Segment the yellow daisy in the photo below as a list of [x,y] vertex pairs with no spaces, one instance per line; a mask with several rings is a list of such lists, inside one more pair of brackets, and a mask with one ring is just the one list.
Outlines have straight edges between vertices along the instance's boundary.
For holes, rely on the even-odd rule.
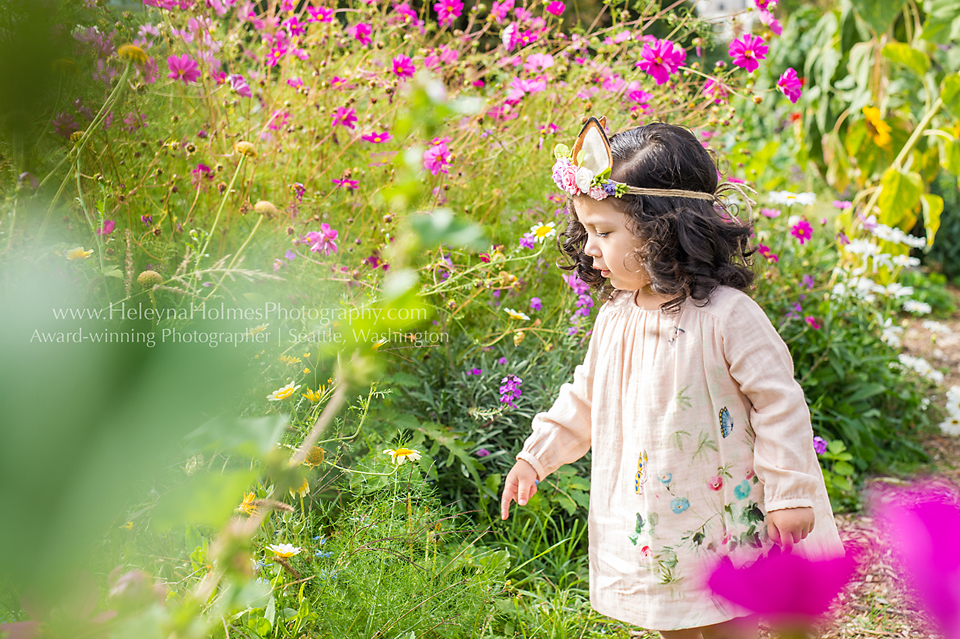
[[288,489],[291,495],[295,497],[298,496],[302,498],[307,494],[309,490],[309,486],[308,482],[306,478],[304,478],[302,483],[299,488],[292,488],[292,487]]
[[126,44],[119,47],[118,52],[120,59],[136,63],[141,65],[146,63],[148,60],[148,55],[139,47],[133,44]]
[[93,254],[93,250],[85,250],[81,247],[77,247],[67,252],[66,257],[68,260],[72,260],[87,259]]
[[867,130],[873,140],[877,146],[886,147],[891,143],[891,138],[890,133],[892,129],[882,118],[879,108],[866,106],[862,110],[866,118]]
[[413,461],[417,461],[421,459],[421,455],[418,451],[402,447],[395,450],[389,449],[382,451],[386,454],[391,455],[393,463],[399,465],[405,462],[408,458]]
[[292,382],[291,383],[281,388],[274,391],[267,397],[269,401],[280,401],[289,397],[295,393],[301,386]]
[[236,510],[249,515],[255,514],[257,510],[257,500],[253,491],[248,493],[246,493],[243,500]]
[[307,454],[303,463],[313,468],[320,466],[325,461],[325,450],[318,446],[314,446]]

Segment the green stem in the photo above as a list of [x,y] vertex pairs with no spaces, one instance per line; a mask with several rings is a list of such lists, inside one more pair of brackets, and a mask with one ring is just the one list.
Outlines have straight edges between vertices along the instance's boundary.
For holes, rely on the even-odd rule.
[[245,241],[241,246],[227,268],[222,274],[220,279],[215,287],[210,292],[205,299],[209,299],[219,288],[227,275],[233,268],[242,253],[255,234],[265,216],[260,215],[253,229]]
[[[931,107],[917,126],[893,162],[890,168],[899,171],[906,158],[913,149],[919,139],[943,104],[942,96],[938,98]],[[864,214],[869,216],[876,205],[882,191],[882,184],[878,185],[864,209]]]
[[217,226],[220,216],[245,160],[246,156],[241,154],[237,167],[231,180],[223,195],[221,202],[210,230],[207,236],[204,244],[197,257],[197,265],[198,267],[204,256],[211,239]]

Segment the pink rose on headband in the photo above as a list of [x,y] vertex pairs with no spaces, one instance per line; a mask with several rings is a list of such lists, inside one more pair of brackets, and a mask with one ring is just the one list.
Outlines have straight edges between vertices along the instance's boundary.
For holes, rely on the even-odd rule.
[[575,195],[579,193],[576,181],[576,167],[568,160],[558,159],[553,168],[553,179],[558,188],[565,191],[571,195]]
[[591,187],[589,191],[589,196],[595,200],[600,201],[608,197],[608,193],[604,189],[600,187]]

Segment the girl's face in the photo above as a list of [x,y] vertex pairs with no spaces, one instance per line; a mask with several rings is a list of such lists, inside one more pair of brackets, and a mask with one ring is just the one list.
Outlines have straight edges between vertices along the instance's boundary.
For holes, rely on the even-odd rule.
[[636,253],[643,243],[626,227],[627,218],[624,214],[615,209],[609,198],[599,201],[584,196],[574,198],[574,206],[577,217],[588,233],[588,238],[583,253],[593,258],[593,267],[601,271],[602,276],[609,279],[612,286],[617,289],[635,291],[644,288],[651,281],[646,271],[638,261]]

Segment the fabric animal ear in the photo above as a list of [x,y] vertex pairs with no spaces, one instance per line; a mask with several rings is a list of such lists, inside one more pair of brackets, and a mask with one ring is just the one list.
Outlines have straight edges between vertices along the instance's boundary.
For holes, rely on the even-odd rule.
[[588,169],[595,175],[601,175],[604,171],[612,168],[612,153],[604,129],[606,122],[606,117],[599,118],[590,117],[584,126],[574,145],[572,152],[574,163],[581,167]]

